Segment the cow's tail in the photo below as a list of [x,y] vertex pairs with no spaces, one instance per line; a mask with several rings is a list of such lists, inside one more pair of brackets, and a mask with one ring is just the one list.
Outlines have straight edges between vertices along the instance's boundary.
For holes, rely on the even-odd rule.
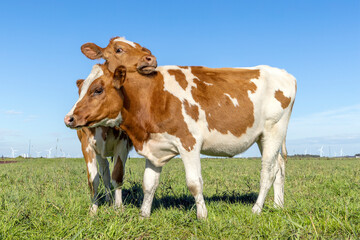
[[283,159],[284,159],[285,163],[287,163],[287,156],[286,141],[286,137],[285,137],[282,143],[281,151]]

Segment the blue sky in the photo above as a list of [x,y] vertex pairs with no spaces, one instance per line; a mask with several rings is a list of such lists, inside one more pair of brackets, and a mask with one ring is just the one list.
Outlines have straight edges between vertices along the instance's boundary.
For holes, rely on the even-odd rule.
[[[76,79],[87,77],[94,63],[81,54],[80,47],[83,43],[92,42],[105,47],[112,36],[124,36],[149,48],[157,58],[159,65],[201,65],[211,67],[243,67],[264,64],[285,69],[296,77],[298,82],[298,93],[288,131],[287,144],[289,153],[319,153],[318,149],[324,145],[324,155],[339,155],[342,148],[344,154],[354,154],[360,152],[360,42],[360,1],[101,1],[1,1],[0,6],[1,51],[0,68],[1,93],[0,114],[0,155],[11,156],[10,146],[20,154],[27,153],[30,138],[32,147],[32,155],[46,155],[45,149],[54,148],[58,139],[58,156],[61,150],[72,156],[81,156],[80,145],[75,131],[64,127],[63,118],[77,99]],[[252,148],[242,156],[259,155],[257,148]]]

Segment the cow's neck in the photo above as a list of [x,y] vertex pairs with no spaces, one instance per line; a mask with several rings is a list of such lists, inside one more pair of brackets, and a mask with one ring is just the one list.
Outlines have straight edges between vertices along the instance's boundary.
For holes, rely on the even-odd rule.
[[152,140],[156,142],[158,138],[158,134],[170,135],[180,140],[184,149],[189,151],[193,149],[196,141],[190,132],[182,114],[182,103],[180,99],[164,89],[164,77],[159,71],[153,75],[149,76],[141,75],[137,73],[132,73],[128,74],[123,90],[124,96],[124,105],[122,115],[124,120],[121,126],[122,129],[126,131],[133,143],[136,150],[141,151],[144,145],[148,140]]
[[136,150],[141,150],[144,142],[146,142],[149,138],[151,133],[155,133],[159,131],[158,122],[160,116],[155,116],[159,113],[159,109],[153,109],[158,108],[167,101],[165,100],[163,94],[163,76],[158,73],[153,74],[149,76],[142,75],[136,72],[128,72],[126,81],[122,89],[124,96],[124,105],[122,112],[123,121],[120,127],[126,132],[132,141]]

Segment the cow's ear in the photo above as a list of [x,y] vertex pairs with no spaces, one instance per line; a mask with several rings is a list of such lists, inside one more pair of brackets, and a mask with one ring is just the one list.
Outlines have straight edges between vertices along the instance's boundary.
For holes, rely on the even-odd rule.
[[79,90],[82,86],[84,81],[84,79],[78,79],[76,82],[76,84]]
[[123,85],[125,81],[126,75],[126,67],[121,65],[122,66],[117,67],[114,72],[113,81],[113,85],[116,89],[120,89]]
[[79,95],[80,95],[82,84],[83,86],[84,80],[85,79],[80,79],[76,81],[76,84],[78,88],[78,91]]
[[82,53],[87,57],[93,60],[101,58],[103,58],[103,49],[95,44],[93,43],[86,43],[82,45],[81,48]]

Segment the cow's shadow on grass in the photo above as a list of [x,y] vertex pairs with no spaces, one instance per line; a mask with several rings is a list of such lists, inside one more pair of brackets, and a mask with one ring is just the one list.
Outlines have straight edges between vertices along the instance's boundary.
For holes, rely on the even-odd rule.
[[[152,209],[163,208],[167,209],[170,208],[176,208],[190,210],[188,209],[194,208],[195,203],[194,198],[190,193],[190,192],[179,194],[175,192],[169,192],[167,195],[159,197],[155,197],[153,202]],[[251,205],[255,203],[258,196],[258,194],[253,192],[247,193],[242,194],[234,191],[230,192],[224,192],[214,195],[210,197],[204,196],[206,204],[213,202],[238,203],[246,205]],[[131,187],[127,189],[123,189],[123,198],[125,206],[129,204],[133,205],[140,208],[143,200],[143,192],[141,184],[137,183],[133,183]]]

